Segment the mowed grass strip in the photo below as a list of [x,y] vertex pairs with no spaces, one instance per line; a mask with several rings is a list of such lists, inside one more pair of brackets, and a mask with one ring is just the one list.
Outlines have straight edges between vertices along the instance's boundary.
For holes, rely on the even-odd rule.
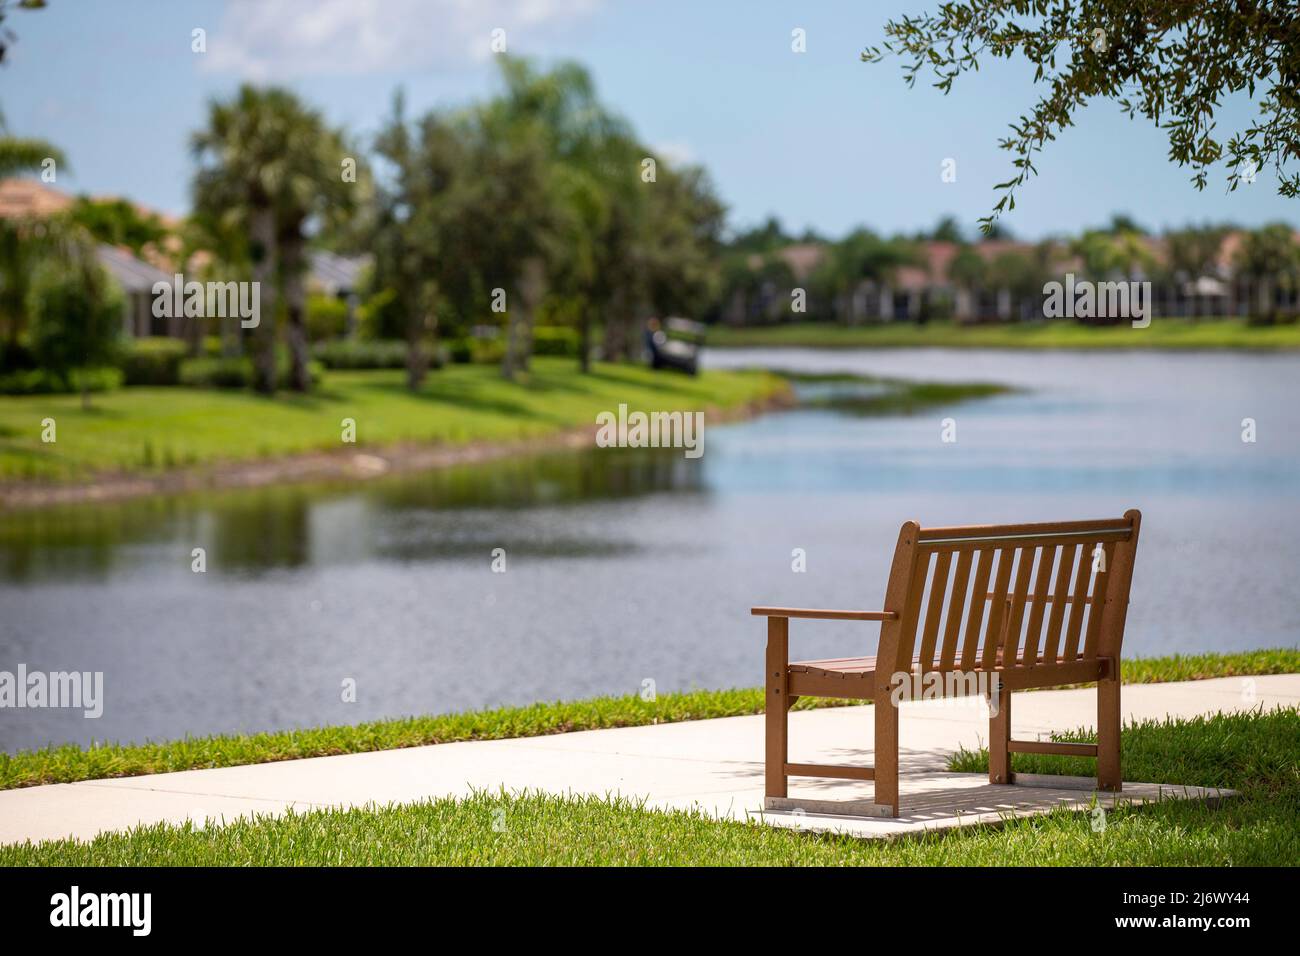
[[718,327],[710,332],[709,345],[721,347],[900,348],[940,347],[945,348],[1066,349],[1300,349],[1300,323],[1255,326],[1239,319],[1214,318],[1194,321],[1156,316],[1147,328],[1137,330],[1127,323],[1105,327],[1087,327],[1072,321],[1062,321],[965,326],[942,320],[928,323],[894,322],[853,326],[805,322],[750,328]]
[[[407,391],[403,370],[330,371],[317,389],[306,396],[283,393],[270,400],[249,392],[136,386],[93,396],[93,409],[83,410],[77,395],[0,397],[0,479],[83,480],[104,473],[146,473],[173,468],[270,458],[342,447],[342,419],[355,420],[357,449],[409,443],[460,445],[533,439],[581,427],[595,427],[596,414],[626,402],[631,410],[654,411],[727,409],[769,399],[789,387],[779,377],[763,371],[706,371],[697,377],[655,371],[639,366],[596,363],[590,375],[578,374],[574,359],[534,357],[531,372],[517,383],[504,381],[495,365],[453,365],[431,373],[418,393]],[[56,421],[56,442],[42,442],[43,419]]]
[[[66,745],[0,755],[0,789],[218,767],[401,748],[459,741],[502,739],[763,713],[764,692],[756,688],[665,693],[648,702],[638,695],[608,696],[572,702],[550,702],[456,714],[406,717],[360,724],[243,735],[221,735],[143,744],[110,743],[89,747]],[[1210,654],[1125,661],[1122,671],[1126,684],[1300,672],[1300,649],[1276,649],[1222,655]],[[860,702],[802,697],[795,709],[851,705]]]
[[[752,822],[717,821],[702,812],[659,812],[623,798],[478,792],[466,800],[439,799],[406,806],[320,811],[197,825],[152,825],[83,841],[65,840],[0,847],[0,866],[470,865],[913,866],[1041,866],[1045,865],[1202,866],[1295,865],[1300,858],[1300,714],[1290,708],[1272,711],[1128,725],[1122,733],[1127,778],[1235,788],[1243,795],[1214,806],[1198,801],[1173,801],[1107,812],[1105,828],[1095,829],[1091,814],[1056,811],[1046,816],[886,842],[779,829]],[[970,758],[962,758],[963,769],[974,769]]]

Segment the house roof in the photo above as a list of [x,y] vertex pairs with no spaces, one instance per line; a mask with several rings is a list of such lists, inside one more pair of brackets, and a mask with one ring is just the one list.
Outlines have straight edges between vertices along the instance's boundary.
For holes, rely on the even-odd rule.
[[795,243],[778,250],[777,255],[788,265],[796,279],[802,281],[816,269],[826,255],[826,246],[821,243]]
[[310,282],[324,292],[333,295],[350,292],[357,288],[362,270],[371,263],[368,256],[346,257],[322,250],[314,250],[309,253]]
[[97,249],[97,257],[100,263],[128,293],[151,293],[155,283],[161,281],[170,284],[174,280],[172,276],[137,258],[127,250],[102,243]]
[[0,218],[46,218],[61,212],[70,207],[74,201],[68,195],[35,179],[27,178],[0,179]]

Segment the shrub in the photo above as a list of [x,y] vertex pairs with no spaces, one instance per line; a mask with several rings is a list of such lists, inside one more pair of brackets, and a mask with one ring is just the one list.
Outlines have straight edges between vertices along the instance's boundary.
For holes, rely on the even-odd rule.
[[306,303],[306,323],[309,337],[314,340],[331,338],[344,334],[347,330],[347,305],[345,300],[329,295],[314,294],[309,296]]
[[21,370],[29,370],[37,367],[35,356],[31,353],[31,349],[21,342],[10,342],[0,341],[0,373]]
[[383,289],[367,298],[358,308],[357,316],[360,329],[364,335],[377,339],[401,335],[404,327],[404,318],[394,289]]
[[[312,350],[313,356],[329,369],[349,369],[356,370],[405,368],[408,360],[408,344],[403,340],[386,339],[382,340],[339,340],[317,344]],[[447,348],[441,343],[431,350],[426,346],[427,360],[430,368],[441,368],[448,360]]]
[[[73,370],[82,367],[98,368],[116,362],[124,307],[122,292],[95,258],[94,249],[87,244],[80,244],[68,250],[67,256],[47,260],[34,271],[27,296],[31,351],[39,367],[70,384]],[[95,376],[82,376],[83,386]],[[82,387],[83,398],[89,395],[89,387]]]
[[[191,387],[210,388],[249,388],[253,381],[253,365],[250,357],[235,357],[201,358],[187,359],[181,363],[179,375],[180,384]],[[286,388],[290,380],[290,365],[287,354],[281,354],[278,359],[277,385]],[[318,361],[311,361],[308,366],[311,383],[316,386],[323,376],[323,367]]]
[[547,356],[577,357],[580,349],[579,335],[575,329],[558,326],[539,326],[534,329],[533,340],[533,354]]
[[17,395],[58,394],[75,392],[98,393],[113,390],[122,386],[123,374],[120,369],[109,367],[92,368],[74,369],[65,375],[45,369],[23,369],[0,373],[0,394]]
[[188,352],[187,343],[177,339],[161,337],[134,339],[122,350],[121,367],[126,385],[174,386],[180,384],[180,367]]
[[313,356],[329,369],[367,369],[404,368],[407,360],[408,347],[405,341],[388,339],[371,341],[357,340],[339,340],[320,343],[313,347]]
[[252,381],[252,361],[243,356],[226,358],[195,358],[184,360],[179,366],[179,380],[182,385],[193,387],[218,388],[246,388]]
[[482,365],[493,365],[497,364],[506,357],[506,338],[498,336],[494,338],[474,338],[468,339],[472,362]]
[[473,361],[473,348],[470,340],[463,338],[459,338],[448,341],[447,346],[448,354],[451,362],[458,364],[467,364]]

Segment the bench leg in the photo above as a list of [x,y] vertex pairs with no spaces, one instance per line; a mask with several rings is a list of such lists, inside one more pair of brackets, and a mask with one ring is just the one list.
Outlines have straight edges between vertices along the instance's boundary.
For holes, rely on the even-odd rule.
[[874,801],[878,809],[888,808],[888,816],[895,817],[899,816],[899,745],[898,741],[899,711],[887,689],[876,695],[873,706],[875,726],[874,749]]
[[998,713],[990,715],[989,732],[989,779],[991,784],[1008,784],[1014,782],[1010,767],[1010,755],[1008,747],[1011,728],[1011,690],[999,687],[995,702],[990,694],[990,706],[996,703]]
[[783,798],[787,796],[787,779],[784,768],[788,760],[788,726],[787,681],[788,653],[788,618],[770,617],[768,621],[768,638],[766,654],[765,748],[765,796]]
[[1120,748],[1121,704],[1120,700],[1121,684],[1118,659],[1115,659],[1109,678],[1098,682],[1098,718],[1097,722],[1098,736],[1097,773],[1098,790],[1118,792],[1122,789],[1122,778]]

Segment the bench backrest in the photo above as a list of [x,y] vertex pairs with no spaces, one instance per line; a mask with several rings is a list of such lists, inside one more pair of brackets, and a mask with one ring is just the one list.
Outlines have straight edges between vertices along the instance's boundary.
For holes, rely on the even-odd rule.
[[917,657],[922,672],[1025,666],[1119,657],[1141,517],[1135,509],[1116,519],[1011,525],[925,528],[910,520],[901,528],[884,606],[899,616],[882,627],[877,667],[888,673],[912,670]]

